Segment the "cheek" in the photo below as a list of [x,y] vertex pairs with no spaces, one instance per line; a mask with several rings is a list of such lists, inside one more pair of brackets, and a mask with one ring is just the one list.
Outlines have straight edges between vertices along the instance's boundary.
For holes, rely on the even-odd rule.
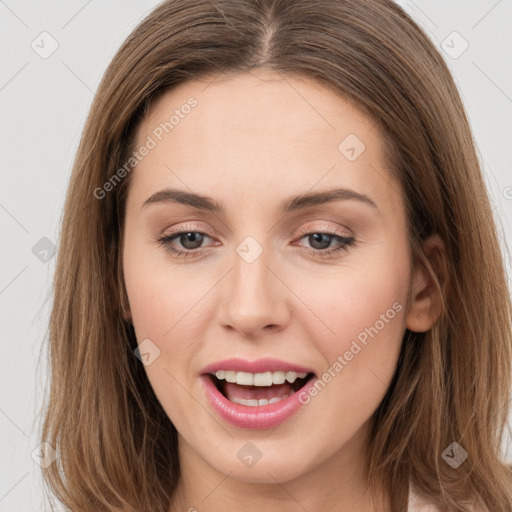
[[330,363],[346,353],[347,359],[355,366],[367,363],[374,360],[384,362],[393,358],[399,348],[405,327],[405,309],[406,285],[389,278],[389,274],[383,276],[366,273],[363,279],[353,274],[339,280],[337,284],[330,281],[323,286],[316,280],[316,291],[307,295],[309,303],[314,314],[309,323],[310,339],[316,341],[318,351],[322,353]]
[[138,241],[135,233],[127,233],[124,249],[124,279],[133,323],[139,343],[143,338],[149,338],[161,345],[165,343],[179,326],[180,319],[184,318],[189,310],[193,313],[194,298],[201,293],[200,283],[191,276],[169,264],[162,249],[155,250],[142,242]]
[[127,242],[125,251],[124,277],[135,334],[139,344],[147,339],[151,340],[151,348],[157,356],[144,368],[151,386],[167,415],[179,429],[186,431],[192,428],[189,423],[190,411],[190,396],[183,384],[189,382],[190,362],[199,348],[200,332],[205,330],[199,325],[204,319],[204,309],[198,301],[206,292],[200,288],[198,280],[194,281],[192,276],[185,276],[171,266],[144,256],[138,249],[138,244],[131,245]]
[[200,349],[205,330],[205,323],[208,319],[204,298],[206,291],[196,282],[173,277],[167,268],[167,274],[155,269],[133,274],[130,278],[127,272],[127,289],[132,315],[132,320],[138,343],[148,338],[158,347],[159,355],[154,364],[144,367],[149,379],[158,396],[165,396],[171,387],[176,393],[174,377],[179,382],[186,382],[191,376],[187,373],[192,370],[190,363]]
[[135,334],[139,344],[148,339],[155,344],[159,353],[158,358],[150,365],[145,366],[146,372],[158,396],[164,395],[170,386],[174,388],[176,383],[171,377],[176,377],[178,382],[186,382],[190,377],[188,373],[192,371],[190,363],[200,349],[211,313],[211,304],[208,292],[216,283],[210,279],[202,279],[199,273],[186,264],[171,264],[165,255],[157,251],[140,250],[142,243],[133,242],[127,237],[124,255],[124,277]]
[[[396,368],[405,327],[405,305],[408,286],[408,272],[404,257],[394,259],[382,258],[381,263],[375,261],[370,265],[344,269],[342,274],[335,279],[316,280],[309,283],[314,293],[309,294],[308,301],[317,317],[310,324],[310,339],[314,341],[317,351],[323,354],[325,361],[324,373],[319,375],[318,394],[320,402],[334,405],[327,414],[340,429],[340,434],[355,431],[370,417],[382,400],[389,386]],[[323,328],[317,318],[322,319]],[[310,401],[314,402],[316,398],[312,396]],[[316,330],[311,327],[315,322]]]
[[303,273],[300,279],[295,279],[297,295],[304,298],[304,302],[308,305],[313,315],[308,315],[310,326],[316,321],[317,333],[322,336],[324,346],[321,351],[332,356],[337,355],[361,334],[360,339],[364,341],[366,329],[376,324],[382,339],[397,339],[394,335],[402,333],[405,328],[404,315],[410,276],[407,253],[405,246],[403,250],[390,246],[375,247],[374,253],[354,256],[332,271],[312,274]]

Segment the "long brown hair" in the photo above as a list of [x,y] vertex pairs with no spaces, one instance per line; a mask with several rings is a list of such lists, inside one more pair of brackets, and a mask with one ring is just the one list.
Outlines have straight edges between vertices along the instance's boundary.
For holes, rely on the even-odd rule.
[[[122,308],[126,301],[120,255],[126,193],[132,173],[118,173],[132,155],[135,131],[154,97],[180,83],[217,73],[248,72],[258,67],[312,78],[349,98],[377,122],[389,145],[393,171],[401,184],[406,204],[411,254],[415,261],[425,260],[420,242],[436,232],[445,244],[447,258],[430,264],[444,302],[443,314],[427,333],[405,332],[395,378],[373,418],[366,467],[367,478],[379,475],[391,492],[393,511],[405,511],[409,481],[445,510],[466,511],[463,501],[478,496],[491,512],[512,510],[511,469],[500,457],[500,445],[508,417],[512,352],[511,304],[496,228],[468,120],[452,76],[435,46],[413,20],[391,0],[172,0],[163,2],[137,26],[113,58],[96,93],[77,152],[65,203],[53,289],[53,303],[48,329],[48,360],[52,378],[40,436],[59,452],[58,460],[43,471],[47,488],[71,511],[130,511],[167,512],[180,475],[176,430],[155,397],[142,365],[133,352],[138,345],[132,325],[124,320]],[[455,441],[468,453],[468,459],[455,470],[441,455]],[[123,178],[107,194],[105,184],[116,175]]]

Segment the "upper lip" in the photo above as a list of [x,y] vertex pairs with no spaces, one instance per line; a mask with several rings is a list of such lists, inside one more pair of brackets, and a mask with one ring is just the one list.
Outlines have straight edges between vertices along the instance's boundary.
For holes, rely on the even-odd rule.
[[244,372],[251,373],[264,373],[270,371],[282,371],[286,372],[290,371],[298,373],[314,373],[312,369],[303,366],[272,358],[264,358],[253,361],[251,361],[239,358],[231,358],[225,360],[212,363],[208,365],[201,370],[201,374],[215,373],[219,370]]

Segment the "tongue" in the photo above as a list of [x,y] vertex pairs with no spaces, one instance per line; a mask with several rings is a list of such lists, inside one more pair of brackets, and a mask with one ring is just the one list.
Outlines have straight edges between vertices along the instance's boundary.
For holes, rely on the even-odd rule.
[[265,387],[239,385],[235,383],[225,382],[224,391],[226,396],[230,401],[234,398],[250,400],[248,399],[255,399],[257,400],[264,399],[281,398],[294,392],[290,384],[286,382],[282,384]]

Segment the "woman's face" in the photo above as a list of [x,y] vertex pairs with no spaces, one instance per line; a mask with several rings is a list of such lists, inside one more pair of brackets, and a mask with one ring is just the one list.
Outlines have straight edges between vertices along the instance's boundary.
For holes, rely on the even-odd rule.
[[[248,482],[281,482],[296,478],[321,465],[347,468],[350,473],[362,465],[363,439],[369,419],[382,400],[394,374],[405,328],[415,330],[422,325],[408,300],[408,291],[414,289],[414,275],[408,255],[405,214],[399,185],[387,167],[378,126],[351,103],[317,83],[287,75],[286,79],[260,71],[185,83],[159,97],[138,129],[136,144],[140,159],[133,173],[127,200],[123,253],[124,275],[131,315],[149,381],[168,416],[178,430],[181,462]],[[305,373],[315,375],[309,380],[299,378]],[[207,375],[220,371],[218,381]]]

